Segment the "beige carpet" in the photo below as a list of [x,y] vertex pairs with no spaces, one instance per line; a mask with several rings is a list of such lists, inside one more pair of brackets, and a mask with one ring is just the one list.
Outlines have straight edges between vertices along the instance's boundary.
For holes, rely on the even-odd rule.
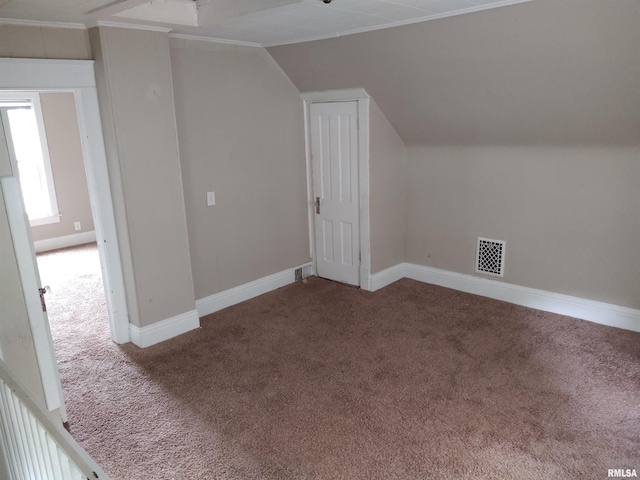
[[[80,262],[73,262],[69,251],[39,256],[42,264],[55,265],[54,271],[42,270],[55,291],[49,298],[53,332],[73,434],[113,479],[605,479],[609,468],[636,468],[640,473],[640,335],[403,279],[373,294],[315,278],[304,284],[295,284],[204,318],[200,329],[146,350],[110,343],[103,300],[94,300],[89,294],[99,290],[97,274],[88,272],[88,265],[96,266],[94,246],[79,249]],[[82,270],[79,278],[68,274],[73,264]]]

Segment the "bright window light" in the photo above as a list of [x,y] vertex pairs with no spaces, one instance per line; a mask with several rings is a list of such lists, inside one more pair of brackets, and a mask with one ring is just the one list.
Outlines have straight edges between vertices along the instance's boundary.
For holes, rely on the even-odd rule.
[[60,221],[49,156],[39,104],[37,97],[27,102],[23,101],[17,102],[13,105],[8,101],[0,102],[0,108],[10,153],[18,174],[26,211],[32,226],[58,222]]

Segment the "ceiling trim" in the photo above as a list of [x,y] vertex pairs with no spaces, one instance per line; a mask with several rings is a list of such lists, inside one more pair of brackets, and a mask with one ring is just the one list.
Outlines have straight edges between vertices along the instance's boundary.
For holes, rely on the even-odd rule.
[[160,32],[167,33],[171,32],[173,30],[171,28],[161,27],[149,25],[144,25],[132,23],[125,23],[106,21],[98,21],[97,24],[99,26],[119,28]]
[[20,19],[0,18],[0,25],[18,25],[23,26],[46,27],[57,28],[78,29],[85,30],[88,28],[83,24],[74,23],[56,22],[48,21],[26,20]]
[[248,42],[233,40],[225,39],[221,39],[213,37],[209,37],[194,35],[174,33],[170,33],[169,36],[171,38],[175,38],[189,40],[194,40],[205,41],[213,43],[229,44],[242,46],[262,48],[262,45],[258,43]]
[[527,3],[534,0],[504,0],[504,1],[462,9],[456,11],[424,16],[396,22],[380,25],[349,30],[333,34],[322,35],[310,37],[303,39],[281,42],[269,43],[261,44],[264,48],[308,42],[333,38],[379,30],[429,21],[487,10],[495,9],[495,8],[523,3]]

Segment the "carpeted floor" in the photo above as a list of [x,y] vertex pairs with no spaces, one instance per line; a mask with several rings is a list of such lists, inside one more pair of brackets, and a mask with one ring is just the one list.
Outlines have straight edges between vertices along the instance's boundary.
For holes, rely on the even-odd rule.
[[[640,335],[404,279],[373,294],[320,279],[292,285],[204,318],[200,329],[148,349],[110,343],[103,298],[95,301],[89,294],[100,289],[95,247],[78,248],[79,262],[74,262],[68,250],[40,255],[41,271],[54,290],[49,299],[52,328],[69,414],[71,433],[114,479],[605,479],[610,468],[635,468],[640,472]],[[81,270],[80,278],[69,274],[72,264]]]

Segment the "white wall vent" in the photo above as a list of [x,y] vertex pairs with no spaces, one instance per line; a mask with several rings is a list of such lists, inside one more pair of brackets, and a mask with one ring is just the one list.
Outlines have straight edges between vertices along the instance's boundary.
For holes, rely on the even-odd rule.
[[486,274],[503,277],[504,273],[505,245],[505,241],[488,239],[479,237],[477,240],[477,253],[476,272]]

